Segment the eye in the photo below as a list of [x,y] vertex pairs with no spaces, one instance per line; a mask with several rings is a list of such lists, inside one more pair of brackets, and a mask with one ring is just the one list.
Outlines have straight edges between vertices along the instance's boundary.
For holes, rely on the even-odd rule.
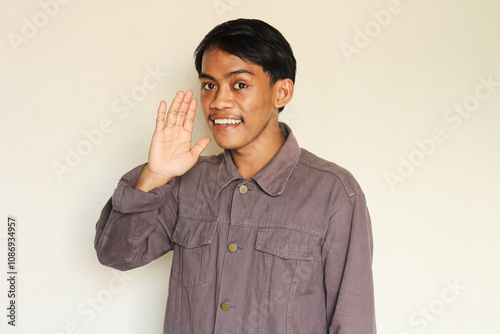
[[202,89],[207,90],[211,90],[215,88],[215,85],[212,83],[208,82],[206,83],[202,83]]
[[237,83],[233,85],[233,88],[238,90],[241,89],[246,88],[247,86],[247,85],[241,82],[237,82]]

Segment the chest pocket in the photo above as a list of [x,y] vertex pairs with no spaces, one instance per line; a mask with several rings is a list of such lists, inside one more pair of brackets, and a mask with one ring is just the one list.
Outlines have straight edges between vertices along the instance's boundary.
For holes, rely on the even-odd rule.
[[210,281],[214,276],[215,266],[209,266],[209,260],[217,258],[210,254],[214,252],[216,247],[212,248],[210,247],[216,231],[216,222],[210,222],[197,220],[183,219],[179,219],[171,238],[172,242],[176,244],[174,251],[171,276],[179,281],[186,287],[191,287],[200,285]]
[[264,264],[265,262],[264,280],[268,281],[268,293],[276,299],[282,299],[288,293],[297,294],[301,294],[307,291],[312,280],[322,278],[320,251],[320,242],[322,238],[318,236],[304,232],[289,229],[279,228],[258,229],[255,249],[264,253]]

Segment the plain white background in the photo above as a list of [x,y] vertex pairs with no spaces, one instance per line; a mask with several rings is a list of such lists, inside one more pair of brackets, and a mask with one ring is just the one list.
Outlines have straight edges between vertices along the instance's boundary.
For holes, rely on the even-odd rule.
[[[435,1],[416,0],[300,1],[239,0],[201,1],[11,1],[1,2],[1,115],[0,240],[2,277],[7,276],[7,216],[14,215],[18,221],[18,248],[17,327],[7,326],[7,279],[1,279],[1,333],[161,333],[171,259],[170,255],[124,275],[98,264],[93,248],[94,224],[121,175],[146,160],[158,103],[164,98],[169,104],[178,89],[200,91],[192,55],[197,44],[210,29],[225,20],[243,17],[263,19],[279,29],[293,46],[298,65],[295,96],[280,117],[291,126],[303,147],[352,171],[365,191],[372,218],[375,244],[374,272],[378,329],[381,334],[447,333],[498,333],[500,329],[499,198],[500,90],[500,2],[491,0]],[[210,134],[201,116],[196,119],[195,139]],[[213,143],[206,153],[219,152]]]

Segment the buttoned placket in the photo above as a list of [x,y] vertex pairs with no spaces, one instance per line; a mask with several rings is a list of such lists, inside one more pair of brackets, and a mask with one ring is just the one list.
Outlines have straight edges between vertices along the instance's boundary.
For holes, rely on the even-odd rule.
[[227,331],[238,317],[234,312],[238,312],[238,307],[246,301],[239,300],[235,293],[239,289],[238,275],[240,275],[239,265],[244,257],[242,252],[249,251],[240,246],[244,239],[239,232],[245,227],[235,226],[232,223],[233,218],[238,219],[248,216],[247,210],[252,207],[251,203],[254,195],[252,189],[255,186],[251,180],[241,180],[234,184],[231,208],[231,220],[225,245],[225,250],[221,278],[221,282],[215,328],[215,333],[222,333]]

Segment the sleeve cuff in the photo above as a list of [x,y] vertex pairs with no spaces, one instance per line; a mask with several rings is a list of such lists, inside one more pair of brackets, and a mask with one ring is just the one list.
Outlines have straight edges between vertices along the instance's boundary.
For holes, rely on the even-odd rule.
[[134,188],[143,169],[146,164],[142,164],[124,175],[122,177],[119,181],[117,187],[114,192],[112,198],[113,210],[123,213],[132,213],[152,211],[162,206],[165,200],[172,191],[176,181],[176,177],[166,185],[153,189],[149,192],[145,192]]

